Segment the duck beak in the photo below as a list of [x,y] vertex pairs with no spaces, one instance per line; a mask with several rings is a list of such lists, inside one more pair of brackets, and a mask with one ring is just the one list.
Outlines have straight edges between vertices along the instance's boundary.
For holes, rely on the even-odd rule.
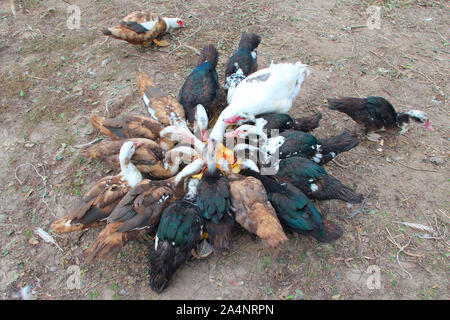
[[203,175],[206,170],[206,166],[199,174],[193,175],[192,174],[191,178],[195,178],[196,179],[201,180],[201,179]]
[[425,126],[429,131],[434,132],[435,130],[429,121],[428,120],[425,124]]
[[234,164],[232,164],[231,169],[232,172],[237,174],[238,173],[240,172],[241,168],[241,164],[242,164],[241,160],[236,160]]
[[135,143],[134,141],[134,146],[137,148],[141,146],[142,145],[142,141],[136,141]]

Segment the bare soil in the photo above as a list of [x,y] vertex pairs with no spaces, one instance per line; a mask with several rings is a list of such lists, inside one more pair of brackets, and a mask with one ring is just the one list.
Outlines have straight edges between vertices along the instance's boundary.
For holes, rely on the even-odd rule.
[[[448,105],[449,83],[449,4],[444,1],[231,1],[122,1],[116,0],[76,1],[81,13],[80,28],[72,30],[67,26],[69,1],[15,0],[16,18],[11,12],[8,1],[0,2],[0,108],[1,112],[0,193],[0,293],[2,299],[20,299],[23,292],[30,289],[25,298],[38,299],[449,299],[449,116]],[[312,73],[305,83],[290,112],[293,117],[321,112],[323,116],[320,127],[313,132],[317,137],[334,136],[345,129],[358,131],[361,142],[355,149],[340,155],[326,167],[328,172],[368,196],[363,209],[350,219],[332,215],[350,215],[360,209],[337,200],[315,203],[323,213],[343,227],[345,234],[333,244],[320,244],[310,238],[289,234],[289,243],[277,250],[264,249],[261,242],[239,228],[234,231],[233,251],[227,254],[188,262],[177,271],[167,289],[159,296],[148,287],[147,245],[151,238],[128,244],[114,259],[86,264],[84,252],[101,230],[57,235],[48,230],[51,222],[65,214],[72,203],[86,191],[88,185],[112,171],[101,163],[83,159],[77,146],[98,138],[89,121],[91,112],[114,116],[124,112],[146,114],[135,84],[136,73],[141,70],[153,77],[162,89],[176,95],[190,71],[195,68],[199,49],[212,42],[220,52],[218,71],[222,84],[225,62],[235,49],[243,31],[258,32],[263,39],[258,49],[260,69],[274,62],[299,60],[310,65]],[[361,127],[344,115],[327,109],[325,98],[343,96],[379,95],[388,98],[398,110],[420,109],[427,112],[436,131],[430,132],[420,125],[413,124],[405,135],[381,132],[382,143],[369,140]],[[128,13],[138,9],[149,9],[160,14],[183,17],[187,29],[172,32],[164,38],[172,44],[168,47],[144,49],[102,36],[100,29],[116,23]],[[381,7],[380,29],[369,29],[367,8],[372,5]],[[39,227],[51,233],[62,250],[33,233]],[[427,231],[404,225],[399,222],[415,223],[434,229]]]

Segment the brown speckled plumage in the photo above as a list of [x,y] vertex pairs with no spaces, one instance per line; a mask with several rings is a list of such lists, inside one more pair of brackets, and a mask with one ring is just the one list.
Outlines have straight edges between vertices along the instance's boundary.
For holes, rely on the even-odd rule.
[[[106,28],[102,30],[103,34],[117,39],[126,41],[131,44],[138,45],[148,45],[152,40],[165,33],[167,26],[165,22],[158,14],[152,13],[148,11],[136,11],[129,14],[121,20],[119,24],[110,28]],[[127,25],[127,23],[134,22],[140,24],[151,21],[157,21],[154,25],[152,29],[147,31],[143,33],[139,33],[134,30]]]
[[275,247],[287,241],[288,240],[278,219],[274,209],[268,200],[266,192],[262,183],[257,179],[253,177],[247,177],[242,180],[232,181],[230,189],[232,206],[235,208],[235,220],[245,229],[261,238],[266,245],[270,247]]

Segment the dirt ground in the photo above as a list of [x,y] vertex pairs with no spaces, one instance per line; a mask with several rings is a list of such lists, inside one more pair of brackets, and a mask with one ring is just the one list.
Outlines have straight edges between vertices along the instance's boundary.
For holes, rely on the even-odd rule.
[[[0,236],[0,293],[2,299],[374,299],[449,299],[449,134],[449,6],[447,1],[305,1],[198,1],[122,1],[116,0],[76,1],[81,13],[79,29],[71,29],[69,1],[15,0],[15,18],[7,1],[0,2],[0,99],[1,103]],[[199,49],[212,42],[220,52],[218,72],[222,84],[224,80],[224,64],[236,47],[242,31],[257,32],[262,38],[257,57],[261,69],[272,62],[293,62],[300,60],[310,66],[311,72],[289,114],[295,116],[323,113],[322,125],[313,132],[317,137],[334,136],[345,129],[358,131],[361,141],[358,147],[339,156],[325,167],[328,172],[368,197],[362,209],[351,218],[345,218],[360,209],[359,205],[350,206],[338,200],[315,202],[320,210],[344,229],[343,237],[331,244],[320,244],[311,238],[289,234],[289,243],[277,250],[269,250],[239,227],[235,229],[232,253],[186,263],[175,274],[168,288],[161,294],[154,293],[148,286],[147,244],[151,238],[127,244],[112,260],[86,264],[84,252],[101,230],[59,235],[50,232],[50,223],[65,214],[72,203],[82,195],[89,184],[112,171],[101,163],[84,159],[76,146],[88,143],[99,136],[88,121],[91,113],[115,116],[123,112],[146,114],[135,84],[136,73],[141,70],[153,77],[162,89],[176,95],[190,71],[195,68]],[[404,135],[381,132],[381,142],[370,141],[360,126],[344,115],[327,109],[325,98],[341,96],[379,95],[388,98],[398,110],[420,109],[427,112],[436,131],[431,132],[414,123]],[[104,37],[99,30],[117,22],[128,13],[138,9],[148,9],[164,15],[182,17],[187,28],[171,32],[165,38],[172,44],[168,47],[144,49]],[[381,8],[380,29],[369,29],[367,21],[374,13],[366,11],[371,4]],[[51,234],[60,247],[44,241],[33,232],[39,227]]]

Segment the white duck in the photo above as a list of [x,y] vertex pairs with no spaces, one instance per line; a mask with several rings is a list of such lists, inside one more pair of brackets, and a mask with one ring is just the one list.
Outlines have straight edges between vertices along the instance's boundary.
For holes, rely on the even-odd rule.
[[250,75],[237,86],[234,92],[230,105],[222,111],[211,133],[209,138],[220,142],[223,137],[226,126],[236,123],[241,119],[239,113],[245,113],[253,115],[275,112],[287,113],[290,109],[301,88],[303,82],[310,72],[306,65],[299,61],[295,63],[283,63],[277,64],[271,63],[269,68],[262,69]]

